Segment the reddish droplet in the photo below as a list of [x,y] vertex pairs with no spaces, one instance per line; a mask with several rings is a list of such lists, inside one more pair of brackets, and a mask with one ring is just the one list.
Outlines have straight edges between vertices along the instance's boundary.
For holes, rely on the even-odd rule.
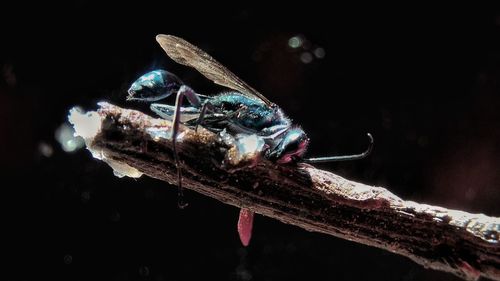
[[254,212],[251,211],[247,209],[242,208],[240,211],[239,216],[237,227],[240,239],[243,245],[244,246],[248,246],[252,235]]
[[481,272],[477,269],[470,265],[468,262],[462,260],[457,264],[461,265],[462,272],[464,272],[468,278],[468,279],[473,280],[477,280],[480,278],[481,274]]

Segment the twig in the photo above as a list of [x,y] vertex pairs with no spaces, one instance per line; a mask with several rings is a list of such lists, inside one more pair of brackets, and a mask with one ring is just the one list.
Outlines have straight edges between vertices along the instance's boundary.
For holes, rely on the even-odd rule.
[[[185,187],[234,206],[247,208],[255,212],[310,231],[319,232],[387,250],[407,257],[428,268],[450,272],[468,280],[476,280],[481,276],[500,281],[500,218],[490,217],[480,214],[474,214],[402,200],[384,188],[370,186],[347,180],[332,173],[304,164],[283,166],[272,163],[251,153],[242,158],[238,151],[238,146],[218,135],[203,129],[196,132],[181,125],[178,146],[181,161]],[[77,133],[85,138],[88,147],[94,155],[110,164],[118,175],[139,176],[143,174],[176,185],[176,170],[171,148],[170,129],[171,124],[168,120],[155,119],[137,111],[123,109],[107,103],[101,103],[98,112],[82,114],[73,109],[69,119],[75,126]]]

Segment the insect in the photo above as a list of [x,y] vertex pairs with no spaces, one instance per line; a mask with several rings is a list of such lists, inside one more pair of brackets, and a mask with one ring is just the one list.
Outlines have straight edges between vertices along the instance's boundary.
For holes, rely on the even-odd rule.
[[[371,152],[373,145],[373,138],[369,133],[369,147],[362,153],[353,155],[307,158],[303,157],[309,143],[309,138],[300,126],[293,124],[280,107],[270,101],[256,90],[244,82],[216,60],[202,50],[181,38],[170,35],[159,35],[155,38],[168,56],[178,63],[196,69],[207,78],[222,86],[227,87],[229,91],[212,96],[199,94],[181,81],[176,75],[164,70],[156,70],[146,73],[134,82],[128,91],[128,100],[152,102],[150,106],[151,110],[163,118],[172,121],[172,144],[177,170],[179,207],[185,207],[183,200],[182,175],[176,145],[176,138],[180,123],[196,129],[200,126],[217,133],[224,131],[234,135],[239,134],[253,134],[265,141],[265,147],[262,152],[264,157],[279,164],[302,162],[313,163],[353,160],[364,158]],[[250,242],[254,213],[247,209],[241,209],[238,222],[238,231],[241,242],[245,247]],[[175,105],[168,105],[155,102],[163,99],[176,93]],[[188,100],[190,106],[183,106],[184,97]]]

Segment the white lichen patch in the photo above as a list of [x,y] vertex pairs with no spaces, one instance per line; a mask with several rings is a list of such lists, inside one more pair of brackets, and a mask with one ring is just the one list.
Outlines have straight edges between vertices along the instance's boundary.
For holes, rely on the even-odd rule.
[[85,140],[88,146],[87,141],[92,139],[99,133],[101,129],[102,119],[98,113],[94,111],[91,111],[86,113],[82,112],[80,108],[75,107],[70,110],[68,117],[69,122],[73,125],[75,131],[74,136],[81,136]]
[[143,174],[139,171],[136,169],[125,163],[119,162],[104,158],[106,159],[104,160],[113,170],[114,175],[120,178],[127,176],[128,177],[134,178],[138,178],[142,176]]
[[72,124],[75,131],[74,135],[82,137],[85,141],[86,146],[94,158],[101,160],[108,164],[114,170],[114,175],[120,178],[126,176],[136,178],[142,176],[142,173],[135,168],[127,164],[109,158],[104,150],[100,149],[96,149],[92,147],[93,140],[101,130],[102,118],[98,112],[92,111],[86,113],[75,107],[70,110],[68,117],[69,122]]
[[154,141],[159,141],[163,139],[170,140],[172,136],[172,134],[170,130],[165,130],[165,128],[158,128],[155,127],[151,128],[147,128],[146,131],[151,137]]
[[246,155],[252,155],[256,153],[260,153],[263,149],[265,145],[265,143],[263,139],[254,134],[250,135],[238,135],[236,139],[236,145],[241,157],[243,157]]
[[241,134],[234,137],[224,131],[219,134],[221,140],[232,147],[227,153],[225,161],[225,164],[234,167],[249,166],[253,166],[258,163],[263,151],[265,150],[266,146],[264,139],[254,134],[249,135]]
[[[157,142],[163,140],[172,140],[172,131],[165,127],[148,127],[150,128],[146,128],[146,131],[150,136],[153,140]],[[176,142],[182,142],[186,134],[185,131],[182,131],[177,134],[176,138]]]
[[412,201],[406,201],[406,208],[413,213],[418,214],[425,214],[430,216],[434,219],[438,219],[443,223],[447,223],[458,228],[464,229],[471,234],[484,240],[490,243],[498,243],[498,238],[500,231],[500,218],[495,218],[493,219],[483,214],[472,214],[457,210],[447,209],[441,207],[424,204],[419,204]]

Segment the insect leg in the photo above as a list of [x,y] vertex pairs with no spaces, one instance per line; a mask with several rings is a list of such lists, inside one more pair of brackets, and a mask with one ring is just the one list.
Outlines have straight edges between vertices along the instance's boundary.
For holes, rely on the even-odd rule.
[[195,127],[195,132],[197,132],[198,126],[202,124],[203,122],[204,117],[207,110],[214,111],[214,106],[208,101],[207,101],[204,103],[197,121]]
[[302,161],[306,163],[317,163],[330,162],[343,161],[356,160],[364,158],[370,154],[373,148],[373,145],[374,141],[372,135],[369,133],[367,133],[370,142],[368,148],[362,153],[353,155],[335,156],[324,157],[314,158],[303,159]]
[[[175,110],[175,106],[157,103],[153,103],[150,105],[150,109],[159,116],[164,119],[172,121]],[[184,123],[194,119],[197,119],[200,114],[200,108],[192,107],[181,107],[180,110],[181,115],[180,120],[181,123]]]
[[176,143],[176,139],[179,128],[181,113],[182,102],[184,97],[186,97],[190,103],[196,106],[201,106],[201,101],[197,95],[192,89],[187,86],[183,85],[179,89],[177,93],[174,112],[173,116],[172,127],[172,145],[175,162],[177,170],[178,190],[178,205],[181,209],[187,206],[183,199],[182,175],[181,171],[181,167],[177,151]]

